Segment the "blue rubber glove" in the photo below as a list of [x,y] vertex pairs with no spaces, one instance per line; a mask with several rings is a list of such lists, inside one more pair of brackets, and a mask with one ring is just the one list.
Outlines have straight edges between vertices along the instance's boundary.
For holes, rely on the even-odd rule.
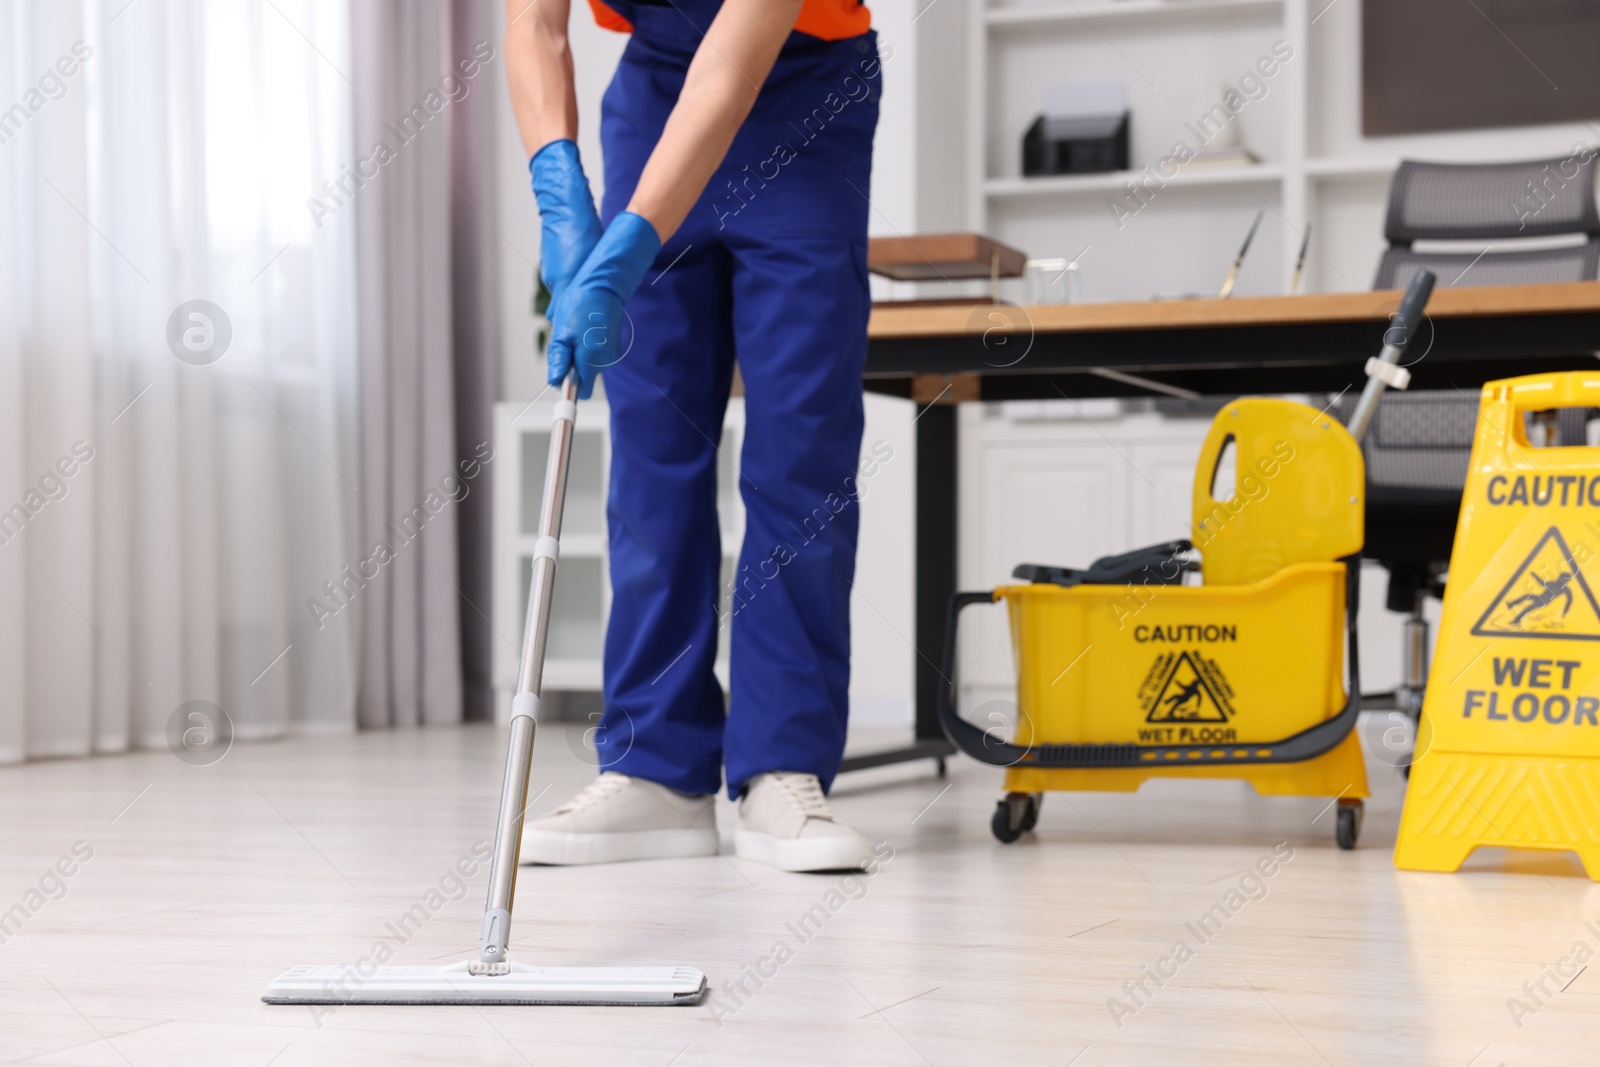
[[557,386],[576,367],[579,399],[587,399],[601,370],[618,362],[623,356],[621,329],[624,305],[641,283],[661,249],[661,241],[651,223],[636,213],[623,212],[613,220],[576,276],[550,308],[554,334],[548,347],[548,382]]
[[553,301],[577,273],[601,237],[602,229],[575,142],[564,138],[545,145],[529,162],[532,186],[540,212],[541,226],[540,273]]

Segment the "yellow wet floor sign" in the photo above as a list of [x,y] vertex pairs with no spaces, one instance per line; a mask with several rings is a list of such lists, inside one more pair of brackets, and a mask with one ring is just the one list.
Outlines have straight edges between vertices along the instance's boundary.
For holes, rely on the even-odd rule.
[[1412,768],[1395,854],[1397,867],[1417,870],[1456,871],[1474,848],[1486,845],[1577,852],[1591,878],[1600,880],[1600,600],[1600,448],[1532,446],[1526,428],[1527,413],[1569,407],[1600,407],[1600,375],[1580,372],[1503,380],[1485,386],[1449,571],[1438,648],[1427,688],[1416,762]]

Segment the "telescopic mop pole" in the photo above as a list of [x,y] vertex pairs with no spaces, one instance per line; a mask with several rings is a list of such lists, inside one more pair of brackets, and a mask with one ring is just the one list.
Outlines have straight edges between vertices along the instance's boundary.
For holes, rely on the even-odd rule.
[[528,605],[517,690],[512,703],[510,734],[485,912],[482,924],[480,959],[470,965],[474,974],[506,973],[508,944],[537,717],[559,551],[559,545],[576,411],[577,379],[575,371],[564,380],[554,411],[537,538],[533,556]]
[[1347,425],[1348,431],[1358,442],[1362,440],[1376,411],[1379,399],[1388,387],[1404,390],[1410,382],[1410,372],[1398,365],[1424,318],[1424,312],[1437,279],[1432,272],[1424,269],[1418,271],[1408,286],[1398,311],[1384,334],[1384,348],[1379,356],[1368,359],[1365,370],[1369,378]]

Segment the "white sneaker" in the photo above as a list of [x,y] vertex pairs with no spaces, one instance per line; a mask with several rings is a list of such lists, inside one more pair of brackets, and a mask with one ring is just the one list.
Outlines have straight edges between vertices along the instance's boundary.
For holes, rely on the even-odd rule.
[[647,780],[609,771],[602,774],[570,800],[539,819],[524,823],[521,847],[521,862],[560,865],[580,865],[650,859],[715,855],[719,852],[713,796],[687,796]]
[[815,775],[780,771],[760,775],[750,781],[739,803],[739,825],[736,835],[736,852],[741,857],[761,861],[791,872],[864,868],[871,859],[870,842],[854,829],[835,820]]

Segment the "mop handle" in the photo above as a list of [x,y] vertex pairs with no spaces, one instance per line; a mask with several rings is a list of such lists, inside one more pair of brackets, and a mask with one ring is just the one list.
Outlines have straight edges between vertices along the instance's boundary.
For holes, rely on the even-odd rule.
[[1430,270],[1418,270],[1409,284],[1398,310],[1384,335],[1384,347],[1380,355],[1369,360],[1366,367],[1368,381],[1348,422],[1347,429],[1358,443],[1362,440],[1376,411],[1378,402],[1388,385],[1403,389],[1409,384],[1410,373],[1398,366],[1413,336],[1423,320],[1425,308],[1431,296],[1437,278]]
[[576,412],[577,375],[573,372],[563,382],[553,417],[537,538],[532,562],[527,615],[517,688],[512,705],[509,743],[481,939],[480,961],[473,968],[506,967],[510,924],[532,756],[559,551],[559,544]]

